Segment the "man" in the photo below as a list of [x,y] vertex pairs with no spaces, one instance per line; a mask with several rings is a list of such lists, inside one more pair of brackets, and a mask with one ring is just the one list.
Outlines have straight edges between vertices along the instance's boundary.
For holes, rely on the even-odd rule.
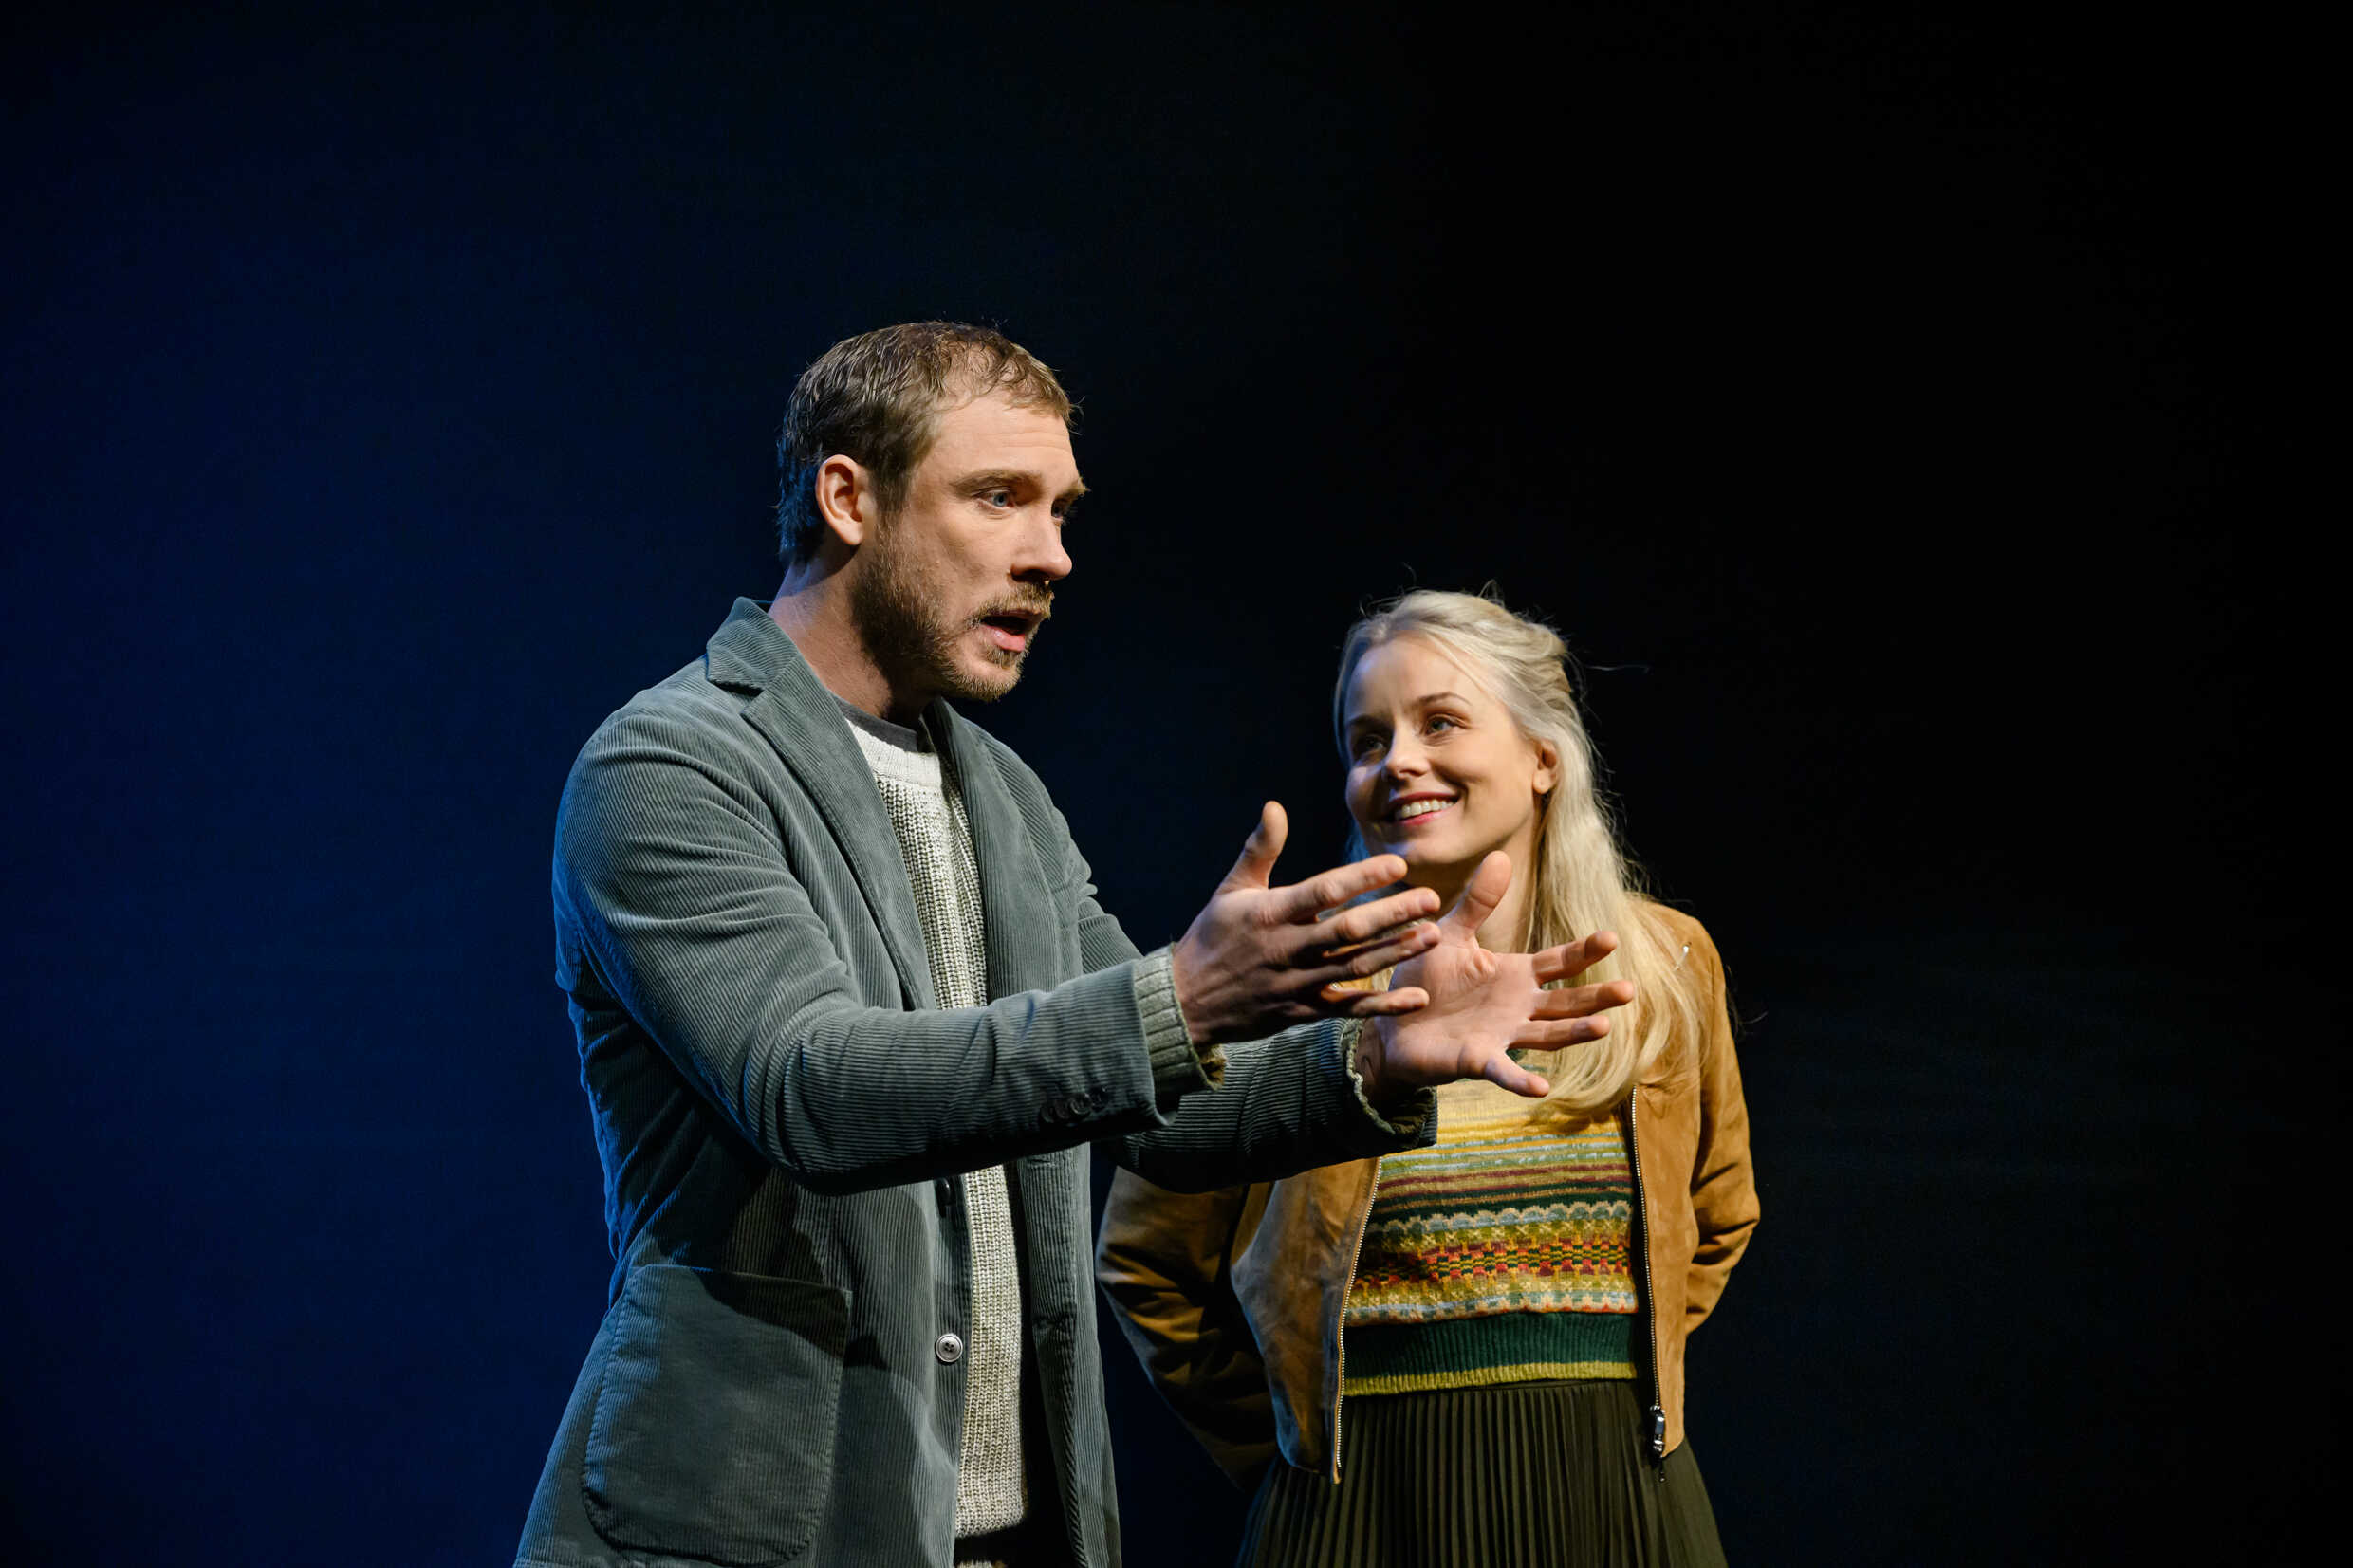
[[[561,804],[553,883],[559,953],[606,1176],[613,1300],[552,1448],[518,1555],[526,1564],[1110,1563],[1117,1514],[1093,1327],[1086,1145],[1180,1190],[1261,1178],[1426,1141],[1434,1130],[1426,1085],[1475,1073],[1541,1093],[1505,1050],[1593,1038],[1623,988],[1540,989],[1608,950],[1606,935],[1533,958],[1481,953],[1470,936],[1509,878],[1500,863],[1444,922],[1426,891],[1354,903],[1403,874],[1394,856],[1269,888],[1285,821],[1270,804],[1232,872],[1176,946],[1141,958],[1094,900],[1087,869],[1038,778],[942,699],[990,700],[1012,687],[1069,565],[1061,526],[1083,489],[1067,436],[1068,402],[1047,368],[993,331],[929,323],[848,339],[815,362],[795,389],[780,447],[785,581],[771,608],[740,600],[701,657],[616,712],[583,749]],[[1385,995],[1334,988],[1388,965],[1403,966]]]

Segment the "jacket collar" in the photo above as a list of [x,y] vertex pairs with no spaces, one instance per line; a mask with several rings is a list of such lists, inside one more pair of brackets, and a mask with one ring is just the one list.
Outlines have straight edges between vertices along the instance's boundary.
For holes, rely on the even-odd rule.
[[755,600],[739,598],[706,647],[706,674],[713,684],[744,696],[743,717],[766,738],[822,815],[882,935],[910,1008],[936,1006],[926,949],[903,860],[872,775],[846,721],[792,640]]
[[[744,716],[769,740],[812,798],[843,851],[882,933],[912,1006],[936,1006],[927,952],[899,846],[862,755],[834,699],[792,641],[757,601],[740,598],[706,646],[706,673],[713,684],[746,695]],[[1052,891],[986,736],[944,701],[935,699],[923,715],[956,782],[970,823],[984,911],[988,988],[991,998],[1052,987],[1061,980],[1056,918],[1039,918],[1051,911]]]
[[706,642],[706,676],[715,685],[751,694],[774,685],[790,687],[802,684],[822,692],[824,689],[788,636],[771,620],[765,606],[749,598],[736,598],[726,619]]
[[984,932],[989,993],[992,999],[1052,987],[1063,981],[1058,939],[1064,922],[1036,849],[984,732],[937,698],[926,709],[926,719],[954,773],[971,828],[985,915]]

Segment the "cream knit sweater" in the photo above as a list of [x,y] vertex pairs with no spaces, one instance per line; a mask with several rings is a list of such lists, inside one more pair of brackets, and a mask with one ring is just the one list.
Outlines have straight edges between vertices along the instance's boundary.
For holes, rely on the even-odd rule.
[[[970,1173],[960,1181],[969,1233],[971,1297],[965,1362],[969,1383],[962,1428],[955,1523],[958,1540],[1016,1525],[1028,1512],[1021,1383],[1023,1338],[1020,1274],[1004,1166],[992,1166]],[[983,913],[976,862],[964,806],[936,750],[913,750],[876,734],[881,725],[862,713],[851,726],[877,782],[914,891],[937,1005],[950,1009],[987,1003]]]

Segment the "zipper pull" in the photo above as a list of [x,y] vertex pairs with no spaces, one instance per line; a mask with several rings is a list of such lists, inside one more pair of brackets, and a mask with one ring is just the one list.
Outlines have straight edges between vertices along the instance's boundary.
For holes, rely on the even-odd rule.
[[1650,1444],[1654,1458],[1662,1463],[1666,1450],[1667,1424],[1663,1409],[1655,1403],[1649,1410]]

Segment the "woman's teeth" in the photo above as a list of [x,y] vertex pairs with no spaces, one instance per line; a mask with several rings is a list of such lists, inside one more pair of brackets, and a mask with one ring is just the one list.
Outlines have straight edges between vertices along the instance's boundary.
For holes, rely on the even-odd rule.
[[1428,800],[1410,802],[1398,808],[1393,814],[1394,820],[1402,821],[1446,809],[1454,802],[1450,800]]

